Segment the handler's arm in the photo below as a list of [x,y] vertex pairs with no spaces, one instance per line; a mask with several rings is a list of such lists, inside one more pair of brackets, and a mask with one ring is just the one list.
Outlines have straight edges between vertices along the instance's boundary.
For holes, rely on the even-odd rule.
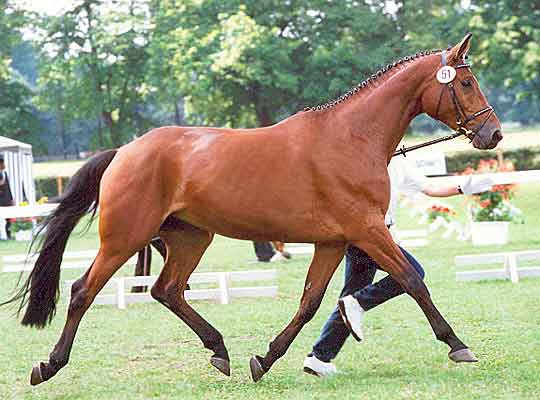
[[473,176],[467,176],[461,184],[457,186],[451,185],[441,185],[429,184],[423,188],[422,193],[432,197],[450,197],[456,195],[463,194],[468,195],[480,193],[490,190],[494,183],[492,179],[479,177],[475,180]]
[[424,194],[431,197],[450,197],[456,195],[461,194],[457,186],[453,185],[452,186],[442,185],[428,184],[430,185],[426,186],[422,192]]

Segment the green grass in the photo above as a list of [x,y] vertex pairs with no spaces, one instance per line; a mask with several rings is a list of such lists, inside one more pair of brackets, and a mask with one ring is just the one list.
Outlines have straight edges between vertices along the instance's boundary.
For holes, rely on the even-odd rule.
[[[297,257],[292,261],[269,265],[254,265],[251,243],[217,237],[197,271],[277,268],[279,272],[279,298],[239,300],[229,305],[218,305],[208,302],[194,302],[194,307],[223,333],[232,360],[232,377],[228,378],[219,374],[208,362],[210,352],[204,349],[195,334],[159,304],[132,305],[124,312],[109,306],[93,306],[83,320],[74,345],[70,363],[52,380],[36,387],[30,387],[28,381],[31,364],[46,359],[56,342],[65,319],[66,307],[65,294],[61,299],[58,315],[51,326],[41,331],[22,328],[12,315],[13,309],[0,309],[0,399],[250,399],[474,399],[538,399],[540,394],[540,279],[523,279],[516,286],[507,281],[468,283],[456,283],[453,256],[460,254],[519,249],[540,249],[540,212],[537,208],[540,184],[521,187],[516,202],[525,211],[526,225],[511,225],[511,242],[506,246],[478,248],[452,239],[444,241],[438,232],[431,239],[431,246],[413,250],[426,269],[428,284],[435,302],[458,334],[479,356],[480,363],[472,365],[456,365],[447,360],[447,346],[436,341],[426,320],[415,303],[408,296],[401,296],[368,313],[365,320],[365,341],[361,344],[349,341],[335,362],[341,373],[324,381],[304,374],[301,369],[302,363],[328,314],[334,306],[342,283],[342,267],[335,275],[320,310],[312,322],[305,327],[287,353],[259,383],[252,384],[247,361],[252,354],[264,354],[270,341],[289,321],[297,307],[309,258]],[[69,249],[89,249],[98,246],[94,227],[86,236],[72,238]],[[17,279],[13,274],[0,274],[0,297],[5,299]],[[24,251],[24,244],[0,243],[0,256]],[[417,228],[414,222],[403,209],[399,218],[402,228]],[[81,271],[65,271],[63,279],[81,275]],[[451,200],[460,211],[462,198]],[[132,273],[127,266],[121,273]]]

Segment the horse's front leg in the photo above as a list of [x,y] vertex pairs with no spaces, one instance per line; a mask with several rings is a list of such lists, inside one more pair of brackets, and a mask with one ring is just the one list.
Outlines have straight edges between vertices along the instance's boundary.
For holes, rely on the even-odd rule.
[[407,260],[393,240],[389,231],[384,224],[381,217],[381,223],[367,229],[368,235],[363,239],[352,243],[367,252],[386,272],[390,274],[419,305],[427,318],[434,332],[437,339],[445,343],[450,347],[449,358],[456,362],[472,362],[477,361],[476,357],[457,336],[451,327],[438,310],[431,299],[430,294],[424,282],[414,268]]
[[319,307],[329,282],[333,274],[343,257],[345,252],[345,243],[322,243],[315,245],[315,252],[306,278],[303,295],[297,312],[291,321],[283,331],[270,343],[268,352],[265,357],[253,356],[250,362],[250,366],[252,377],[255,382],[261,379],[264,374],[268,371],[277,359],[283,356],[304,325],[312,319]]

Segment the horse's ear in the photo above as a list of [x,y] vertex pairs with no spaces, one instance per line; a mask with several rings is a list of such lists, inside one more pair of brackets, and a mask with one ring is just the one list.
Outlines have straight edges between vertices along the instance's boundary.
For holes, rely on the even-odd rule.
[[450,63],[456,64],[461,63],[468,52],[470,48],[470,41],[473,33],[467,33],[460,43],[459,43],[450,50],[448,60],[449,58]]

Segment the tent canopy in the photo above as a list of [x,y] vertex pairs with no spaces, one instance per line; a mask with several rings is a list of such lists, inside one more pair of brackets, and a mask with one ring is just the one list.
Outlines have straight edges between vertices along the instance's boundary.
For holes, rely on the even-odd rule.
[[26,200],[31,204],[35,204],[35,185],[33,177],[32,164],[33,166],[32,146],[28,144],[9,138],[0,136],[0,155],[4,156],[6,166],[6,170],[9,178],[12,193],[16,204]]
[[9,138],[0,136],[0,151],[6,151],[19,152],[30,153],[31,155],[32,150],[32,146],[28,144]]

